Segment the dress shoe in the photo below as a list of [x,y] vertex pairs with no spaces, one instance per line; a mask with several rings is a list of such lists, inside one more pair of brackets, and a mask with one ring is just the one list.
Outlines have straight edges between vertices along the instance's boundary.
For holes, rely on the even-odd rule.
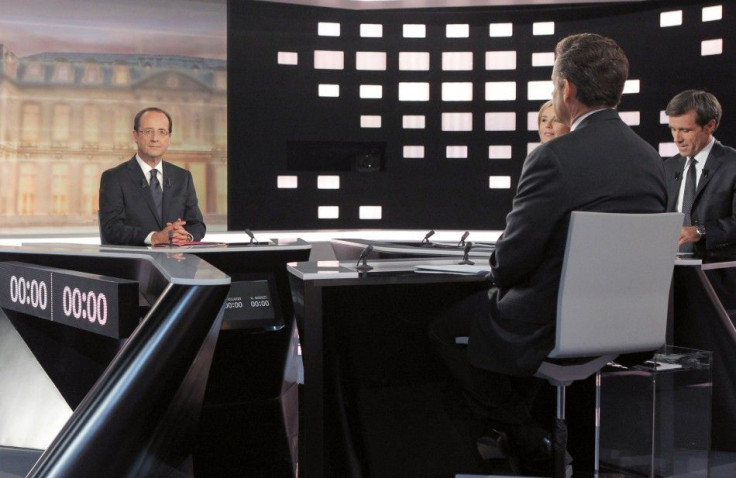
[[[548,435],[541,439],[535,452],[520,455],[518,460],[519,470],[513,469],[514,463],[511,461],[513,472],[524,475],[549,476],[554,476],[553,463],[553,449],[551,436]],[[565,462],[566,478],[572,477],[572,457],[566,450],[565,455]]]
[[507,434],[505,432],[492,428],[485,429],[484,435],[477,440],[477,446],[478,452],[483,460],[502,459],[506,459],[512,454]]

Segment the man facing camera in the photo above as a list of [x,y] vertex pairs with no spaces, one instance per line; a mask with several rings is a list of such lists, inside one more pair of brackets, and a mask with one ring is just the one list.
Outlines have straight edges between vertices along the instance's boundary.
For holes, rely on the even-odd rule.
[[153,245],[171,243],[177,244],[201,240],[204,236],[206,229],[198,203],[191,172],[163,160],[169,145],[172,132],[172,121],[170,115],[162,109],[151,107],[142,110],[135,116],[133,126],[133,138],[137,145],[137,154],[129,160],[102,173],[99,196],[99,217],[102,244],[131,245]]
[[[520,473],[549,476],[551,472],[551,446],[549,433],[533,419],[530,408],[542,381],[533,375],[555,344],[557,297],[571,212],[662,213],[667,208],[664,168],[659,154],[623,122],[616,111],[629,70],[628,60],[621,48],[611,39],[595,34],[579,34],[564,38],[557,44],[552,74],[554,108],[557,119],[570,127],[570,132],[540,145],[525,160],[510,213],[506,216],[506,226],[490,259],[492,288],[451,306],[430,325],[430,339],[455,378],[459,381],[475,415],[486,422],[486,434],[478,443],[478,450],[485,459],[493,456],[493,447],[517,464]],[[457,336],[469,336],[467,352],[454,345]]]
[[686,90],[676,95],[668,104],[665,112],[669,117],[669,127],[680,154],[665,160],[666,175],[668,190],[668,210],[684,212],[685,217],[679,241],[682,251],[693,251],[701,258],[732,258],[736,256],[736,150],[723,145],[713,137],[722,116],[721,106],[715,96],[708,92],[697,90]]

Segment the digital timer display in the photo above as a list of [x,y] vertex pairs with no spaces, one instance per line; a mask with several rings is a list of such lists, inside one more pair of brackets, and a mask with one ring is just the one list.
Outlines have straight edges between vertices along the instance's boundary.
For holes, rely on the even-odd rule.
[[268,280],[253,280],[233,281],[226,299],[223,305],[224,311],[223,328],[242,328],[259,327],[273,325],[281,325],[280,318],[277,317],[276,307]]
[[138,284],[134,281],[98,275],[15,262],[1,262],[0,267],[0,307],[44,319],[65,324],[115,338],[125,337],[134,329],[138,321]]

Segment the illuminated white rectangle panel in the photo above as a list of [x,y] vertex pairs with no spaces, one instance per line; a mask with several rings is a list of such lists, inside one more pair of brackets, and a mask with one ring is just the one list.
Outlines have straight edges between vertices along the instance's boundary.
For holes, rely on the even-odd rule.
[[386,70],[387,62],[387,57],[385,52],[356,52],[356,70],[377,71],[381,71]]
[[277,189],[296,189],[298,186],[298,177],[293,175],[285,175],[277,177]]
[[426,38],[426,25],[422,24],[403,24],[403,38]]
[[402,127],[405,129],[425,129],[426,120],[424,115],[404,115],[402,118]]
[[340,177],[336,175],[319,175],[317,178],[317,189],[340,189]]
[[399,70],[404,71],[428,71],[430,66],[430,56],[428,52],[399,52]]
[[516,57],[517,59],[516,51],[487,51],[485,55],[485,66],[486,70],[516,70]]
[[552,98],[554,86],[552,80],[545,80],[543,81],[529,81],[527,84],[527,100],[533,100],[546,101]]
[[511,145],[490,145],[488,151],[488,155],[489,159],[511,159],[512,155],[512,149]]
[[722,5],[715,5],[717,6],[704,7],[702,10],[702,21],[705,22],[721,20],[722,18]]
[[489,37],[511,37],[513,34],[513,23],[493,23],[489,25]]
[[379,38],[383,36],[383,24],[360,24],[360,36],[366,38]]
[[442,101],[472,101],[473,97],[473,82],[442,82]]
[[446,27],[446,38],[469,38],[469,24],[448,24]]
[[532,54],[532,67],[549,67],[554,66],[554,52],[537,52]]
[[340,35],[340,27],[341,27],[340,23],[328,22],[318,22],[318,36],[322,36],[339,37]]
[[664,110],[660,110],[659,119],[660,124],[669,124],[669,118],[667,114],[666,114]]
[[626,124],[630,126],[636,126],[640,125],[640,111],[619,111],[619,115]]
[[381,128],[382,122],[382,117],[379,115],[361,115],[361,121],[360,119],[361,128]]
[[446,158],[468,158],[468,147],[461,145],[446,146]]
[[407,145],[403,147],[403,158],[424,158],[424,146],[418,145]]
[[486,101],[510,101],[516,99],[516,82],[512,81],[508,82],[485,82],[485,97]]
[[682,10],[663,12],[660,15],[660,27],[667,27],[678,26],[682,24]]
[[701,42],[701,56],[719,55],[723,53],[723,39],[714,39],[712,40],[705,40]]
[[429,83],[425,82],[399,82],[399,101],[429,101]]
[[531,111],[527,113],[527,130],[530,131],[538,131],[538,119],[539,115],[538,111]]
[[511,180],[510,176],[489,176],[489,189],[511,189]]
[[339,219],[339,206],[318,206],[318,219]]
[[366,220],[380,220],[382,217],[382,206],[359,206],[359,219]]
[[485,114],[485,131],[516,131],[516,112],[489,112]]
[[628,80],[626,80],[624,85],[623,94],[635,94],[640,92],[640,80],[632,79]]
[[279,51],[277,58],[278,64],[287,65],[298,65],[298,53],[294,52],[285,52]]
[[554,35],[555,29],[555,22],[534,22],[533,25],[533,36],[550,35]]
[[442,131],[472,131],[473,114],[469,112],[457,112],[453,113],[442,113]]
[[449,71],[473,71],[473,52],[442,52],[442,70]]
[[365,99],[378,99],[382,98],[382,85],[360,85],[359,94],[360,98]]
[[318,84],[318,95],[321,97],[340,97],[340,86],[336,84]]
[[342,51],[314,50],[314,69],[344,70],[344,52]]
[[665,143],[659,143],[658,148],[659,155],[665,158],[677,155],[679,152],[677,145],[673,142],[669,142]]
[[541,144],[540,142],[534,142],[532,143],[528,143],[527,146],[527,155],[529,154]]

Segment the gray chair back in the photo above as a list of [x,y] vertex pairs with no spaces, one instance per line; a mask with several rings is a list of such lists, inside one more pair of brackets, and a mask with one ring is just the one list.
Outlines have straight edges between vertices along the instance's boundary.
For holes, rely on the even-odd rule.
[[683,217],[682,213],[638,214],[606,213],[574,211],[571,216],[558,296],[556,344],[549,358],[587,357],[655,350],[665,343],[669,293]]

